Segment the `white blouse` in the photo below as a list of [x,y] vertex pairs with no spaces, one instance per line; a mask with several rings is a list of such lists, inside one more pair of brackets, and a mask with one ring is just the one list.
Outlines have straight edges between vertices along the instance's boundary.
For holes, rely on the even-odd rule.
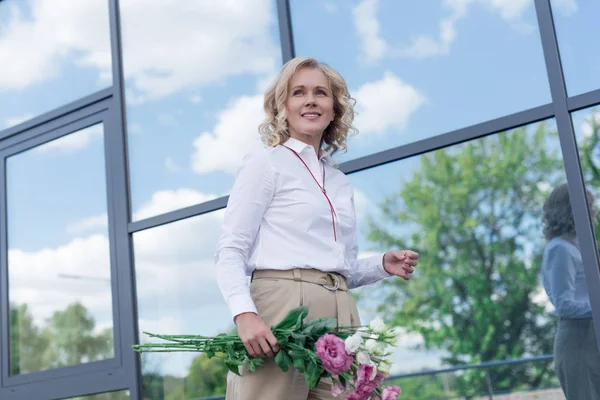
[[[329,155],[321,149],[319,160],[312,146],[292,138],[283,145],[258,150],[246,156],[238,172],[228,202],[221,234],[215,254],[218,284],[233,316],[246,312],[257,312],[250,294],[247,277],[256,269],[271,269],[286,270],[296,268],[312,268],[327,272],[338,272],[346,277],[350,288],[371,284],[390,276],[384,269],[382,263],[383,253],[357,261],[356,219],[353,188],[349,179],[334,166]],[[333,217],[329,202],[319,186],[323,186],[323,167],[325,171],[325,190],[335,212]],[[290,150],[294,150],[304,161],[306,165]]]

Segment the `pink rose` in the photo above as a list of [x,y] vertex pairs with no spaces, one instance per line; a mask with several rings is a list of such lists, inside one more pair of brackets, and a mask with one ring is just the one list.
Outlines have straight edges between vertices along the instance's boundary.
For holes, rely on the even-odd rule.
[[382,393],[382,400],[397,400],[401,393],[401,388],[398,386],[389,386],[385,387]]
[[355,382],[355,389],[354,394],[357,396],[356,399],[367,399],[373,392],[377,388],[382,384],[385,378],[383,374],[379,373],[372,379],[371,378],[374,372],[374,366],[369,364],[361,364],[357,372],[357,376]]
[[321,336],[316,343],[317,354],[321,360],[326,371],[333,375],[338,375],[349,370],[353,362],[353,356],[346,353],[344,341],[332,334],[326,334]]

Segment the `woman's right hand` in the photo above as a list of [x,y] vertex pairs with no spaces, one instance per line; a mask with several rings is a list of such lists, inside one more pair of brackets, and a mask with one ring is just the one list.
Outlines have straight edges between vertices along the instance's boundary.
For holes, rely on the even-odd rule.
[[258,315],[252,312],[246,312],[236,316],[234,320],[238,328],[238,333],[250,356],[264,358],[272,356],[279,351],[277,340],[270,329]]

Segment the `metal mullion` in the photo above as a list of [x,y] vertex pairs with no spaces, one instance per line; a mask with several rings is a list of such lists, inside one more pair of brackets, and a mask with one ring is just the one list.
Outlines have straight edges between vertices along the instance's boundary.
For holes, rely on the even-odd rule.
[[398,161],[425,153],[449,147],[480,138],[550,118],[554,115],[551,103],[495,119],[428,138],[352,160],[340,164],[340,168],[344,173],[349,174],[363,171],[371,168]]
[[571,97],[567,99],[567,103],[569,111],[571,112],[590,107],[595,106],[600,104],[600,89],[599,89]]
[[10,312],[8,292],[8,252],[7,223],[6,212],[7,214],[6,195],[7,191],[6,186],[6,172],[5,168],[6,160],[4,153],[0,151],[0,317],[0,394],[2,394],[4,383],[8,375],[10,367],[9,365],[10,353],[9,343],[10,331]]
[[600,277],[599,262],[590,215],[586,193],[586,189],[582,174],[577,145],[571,117],[567,103],[567,93],[553,18],[550,0],[535,0],[535,5],[553,103],[565,169],[572,208],[572,212],[581,249],[582,258],[593,315],[597,343],[600,347]]
[[127,379],[128,371],[122,369],[108,371],[99,371],[87,374],[65,376],[57,378],[49,378],[53,380],[40,381],[11,387],[7,387],[0,389],[0,398],[3,400],[27,400],[44,398],[45,399],[60,399],[93,394],[105,392],[109,392],[128,389],[128,384]]
[[284,64],[295,57],[295,49],[293,37],[293,32],[290,8],[289,0],[277,0],[277,10],[279,26],[281,48],[282,52],[282,60]]
[[142,395],[141,362],[139,355],[133,352],[131,346],[139,342],[136,280],[132,238],[128,230],[128,224],[131,219],[131,202],[129,178],[125,93],[122,38],[121,33],[120,4],[118,0],[108,0],[111,42],[112,64],[114,95],[108,123],[110,134],[107,138],[107,160],[111,166],[109,186],[113,203],[113,215],[111,220],[115,241],[116,271],[119,312],[118,319],[120,327],[121,358],[126,375],[131,399],[140,399]]
[[21,124],[0,131],[0,141],[23,132],[34,128],[40,125],[45,125],[50,121],[59,119],[67,115],[72,114],[82,109],[87,108],[91,105],[102,102],[113,95],[112,88],[107,88],[63,106],[38,116]]

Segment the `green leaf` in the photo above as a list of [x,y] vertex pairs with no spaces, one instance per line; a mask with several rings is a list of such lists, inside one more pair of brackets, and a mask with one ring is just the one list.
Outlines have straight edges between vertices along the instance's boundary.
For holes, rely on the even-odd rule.
[[239,369],[239,367],[237,363],[231,360],[227,359],[226,361],[225,359],[225,365],[230,371],[239,376],[240,376]]
[[329,333],[336,329],[337,325],[337,320],[334,318],[320,318],[311,321],[305,325],[303,332],[308,335],[315,337],[319,337],[326,333]]
[[300,358],[293,358],[292,361],[293,365],[299,372],[303,373],[305,370],[305,364],[304,359]]
[[308,364],[306,369],[304,373],[305,380],[309,389],[313,388],[317,385],[320,380],[321,376],[321,372],[317,364],[313,361],[308,363]]
[[288,329],[293,327],[300,320],[300,324],[308,314],[308,306],[302,306],[293,309],[288,313],[284,319],[273,327],[273,329]]
[[345,375],[340,374],[338,377],[342,386],[346,387],[347,385],[347,381],[345,377],[343,376]]
[[307,339],[306,335],[301,334],[299,333],[293,332],[292,335],[292,337],[295,341],[299,345],[304,347],[306,343],[306,339]]
[[283,372],[287,372],[289,368],[290,364],[290,359],[284,351],[279,351],[275,357],[275,361],[276,363]]

